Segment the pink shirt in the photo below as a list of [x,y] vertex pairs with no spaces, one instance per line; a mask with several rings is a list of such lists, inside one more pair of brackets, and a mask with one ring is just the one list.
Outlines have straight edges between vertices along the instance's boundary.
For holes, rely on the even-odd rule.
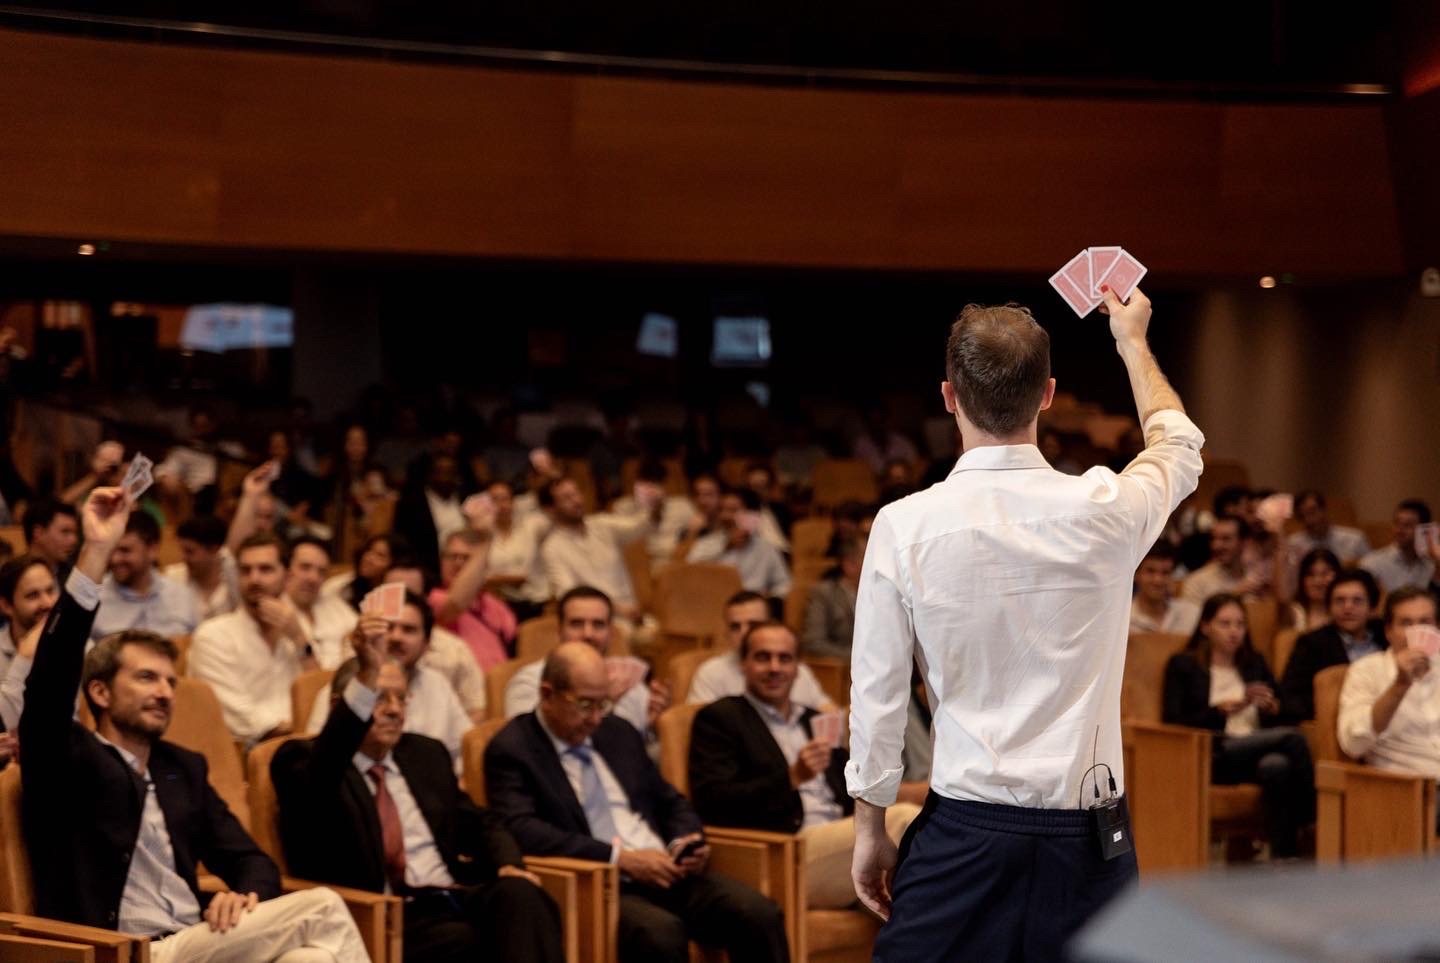
[[[488,671],[491,667],[510,658],[505,641],[514,639],[517,629],[517,620],[510,608],[494,594],[482,591],[472,603],[471,608],[461,613],[451,624],[439,623],[445,628],[460,636],[468,645],[482,669]],[[437,614],[449,595],[446,589],[437,587],[429,594],[428,602]]]

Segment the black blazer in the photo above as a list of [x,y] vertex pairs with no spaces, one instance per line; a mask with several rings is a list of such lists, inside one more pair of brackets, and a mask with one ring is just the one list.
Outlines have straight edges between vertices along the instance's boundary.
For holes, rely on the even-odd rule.
[[[65,592],[48,619],[26,686],[26,701],[18,728],[23,751],[22,830],[31,861],[37,914],[84,925],[114,928],[142,818],[146,785],[116,751],[72,719],[85,648],[95,616]],[[147,765],[171,839],[176,873],[187,883],[203,910],[211,897],[197,888],[195,867],[198,860],[237,892],[255,892],[263,901],[280,895],[280,876],[274,863],[264,854],[210,786],[204,756],[157,739]]]
[[[1314,676],[1323,669],[1336,665],[1348,664],[1349,658],[1338,628],[1331,624],[1298,637],[1284,672],[1279,692],[1285,717],[1295,722],[1313,719],[1315,715],[1313,685]],[[1389,647],[1381,621],[1373,620],[1367,624],[1367,628],[1382,650]]]
[[[366,778],[352,763],[371,722],[359,719],[342,699],[337,702],[320,734],[313,739],[292,740],[279,747],[270,765],[279,803],[281,840],[290,872],[303,878],[377,892],[383,891],[386,883],[382,837],[375,802]],[[393,760],[401,771],[451,876],[461,885],[476,885],[493,881],[500,866],[522,866],[521,851],[496,814],[475,805],[457,786],[451,756],[443,744],[426,736],[406,732],[392,751]]]
[[[1165,669],[1163,695],[1163,722],[1208,729],[1220,734],[1226,726],[1226,716],[1219,708],[1210,705],[1211,678],[1209,668],[1205,666],[1191,652],[1178,652],[1170,658]],[[1261,682],[1276,690],[1276,682],[1263,657],[1256,652],[1237,659],[1237,668],[1244,683]],[[1261,727],[1278,725],[1285,722],[1283,712],[1272,715],[1260,713]],[[1219,750],[1218,739],[1212,747]]]
[[437,532],[423,485],[411,485],[406,487],[396,505],[393,528],[405,537],[413,553],[427,571],[439,574],[439,553],[438,538],[441,533]]
[[[611,845],[592,837],[583,809],[565,774],[553,743],[533,711],[513,718],[488,744],[485,756],[487,796],[491,806],[503,816],[525,853],[609,861]],[[629,724],[613,716],[606,717],[592,737],[593,748],[605,761],[627,795],[632,807],[666,843],[702,829],[700,821],[686,799],[665,781],[647,753],[642,736]]]
[[[732,696],[709,704],[695,716],[690,743],[689,774],[691,797],[702,820],[707,824],[783,832],[796,832],[804,822],[801,795],[790,783],[788,763],[760,714],[744,696]],[[849,752],[839,749],[833,751],[825,777],[830,789],[846,815],[853,813],[854,802],[847,791],[844,772]],[[800,720],[808,735],[811,731],[811,720],[818,712],[806,707]]]

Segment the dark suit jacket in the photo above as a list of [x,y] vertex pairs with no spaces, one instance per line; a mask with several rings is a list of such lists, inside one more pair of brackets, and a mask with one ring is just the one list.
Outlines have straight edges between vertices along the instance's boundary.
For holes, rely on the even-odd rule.
[[396,505],[393,527],[395,531],[405,536],[413,553],[427,571],[439,574],[439,555],[438,538],[441,533],[437,532],[423,486],[417,484],[406,487]]
[[[1298,638],[1283,674],[1280,691],[1284,717],[1289,721],[1296,722],[1313,719],[1315,715],[1313,685],[1314,676],[1323,669],[1336,665],[1348,664],[1349,659],[1338,629],[1331,623]],[[1382,623],[1376,620],[1368,623],[1368,629],[1381,649],[1389,648]]]
[[[715,701],[697,713],[692,730],[689,760],[690,791],[697,811],[706,824],[757,829],[785,833],[799,830],[803,822],[803,807],[800,793],[790,785],[788,763],[760,714],[744,696],[734,696]],[[847,792],[844,771],[849,753],[841,749],[833,751],[825,776],[832,793],[847,815],[853,813],[854,801]],[[818,713],[807,707],[800,718],[807,733],[811,733],[811,719]]]
[[[23,833],[30,857],[38,914],[85,925],[114,928],[141,822],[146,785],[114,748],[104,744],[72,719],[85,648],[95,616],[65,592],[49,618],[26,685],[26,702],[20,721]],[[152,747],[148,768],[172,843],[175,867],[204,909],[211,896],[197,890],[195,865],[199,861],[237,892],[255,892],[263,901],[281,894],[278,868],[256,845],[209,784],[205,757],[161,740]]]
[[[1219,708],[1210,705],[1211,678],[1209,668],[1188,652],[1179,652],[1170,658],[1165,669],[1163,695],[1163,722],[1208,729],[1218,733],[1223,732],[1227,718]],[[1237,657],[1237,667],[1244,683],[1262,682],[1278,692],[1275,680],[1263,657],[1252,652],[1249,657]],[[1265,726],[1281,725],[1284,720],[1282,712],[1274,715],[1260,714],[1260,725]],[[1218,752],[1221,744],[1216,739],[1211,746]]]
[[[303,878],[377,892],[385,889],[382,835],[372,791],[352,760],[369,728],[370,720],[360,720],[341,698],[317,738],[289,741],[278,749],[270,767],[279,800],[281,838],[290,872]],[[451,756],[442,742],[417,734],[404,733],[392,753],[451,875],[459,885],[477,885],[493,881],[500,866],[522,866],[522,853],[498,816],[475,805],[457,786]]]
[[[487,796],[491,806],[501,814],[525,853],[609,861],[611,844],[593,838],[581,805],[566,776],[554,745],[533,711],[513,718],[489,743],[485,756]],[[685,798],[664,780],[647,754],[643,738],[631,725],[611,715],[604,720],[591,738],[595,750],[606,762],[627,795],[632,809],[644,819],[664,842],[702,830],[700,821]]]

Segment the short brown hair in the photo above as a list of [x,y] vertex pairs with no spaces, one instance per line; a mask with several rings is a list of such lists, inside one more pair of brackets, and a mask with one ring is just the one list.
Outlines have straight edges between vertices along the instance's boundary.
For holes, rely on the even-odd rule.
[[120,666],[120,658],[123,648],[128,645],[136,645],[168,659],[173,663],[178,660],[178,649],[170,639],[149,631],[131,629],[112,634],[102,639],[85,655],[81,683],[81,690],[93,716],[99,722],[100,710],[87,691],[89,682],[97,679],[111,686]]
[[980,430],[994,436],[1006,436],[1024,427],[1037,416],[1050,376],[1050,341],[1048,333],[1037,323],[1028,309],[1012,303],[998,306],[966,305],[952,326],[947,344],[946,369],[958,403],[968,420]]

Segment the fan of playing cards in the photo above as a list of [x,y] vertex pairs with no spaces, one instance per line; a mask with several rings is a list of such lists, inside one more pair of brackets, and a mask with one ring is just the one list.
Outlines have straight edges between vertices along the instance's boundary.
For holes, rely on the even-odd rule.
[[362,615],[373,615],[390,622],[398,620],[403,612],[405,601],[405,586],[397,581],[380,585],[365,595],[361,602],[359,610]]
[[838,711],[814,715],[810,720],[813,737],[818,740],[827,742],[833,750],[841,747],[844,730],[844,715]]
[[1096,246],[1082,250],[1048,281],[1078,316],[1083,318],[1103,302],[1102,286],[1114,290],[1121,301],[1127,301],[1147,270],[1141,263],[1119,246]]
[[121,486],[127,500],[132,507],[138,504],[141,497],[153,484],[153,462],[144,455],[137,452],[133,457],[122,482]]

